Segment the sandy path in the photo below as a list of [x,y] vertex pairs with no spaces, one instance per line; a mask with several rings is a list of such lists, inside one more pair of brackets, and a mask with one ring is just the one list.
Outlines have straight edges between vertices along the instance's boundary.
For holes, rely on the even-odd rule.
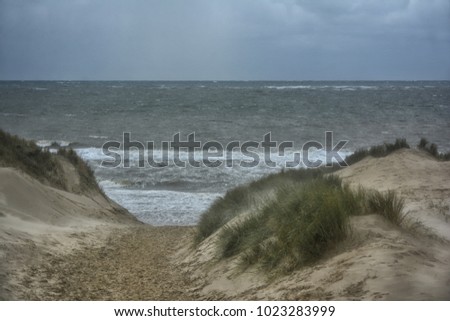
[[40,287],[39,295],[32,291],[25,295],[24,299],[33,300],[191,300],[198,299],[190,288],[190,283],[181,268],[174,263],[173,256],[180,247],[185,245],[192,239],[193,227],[156,227],[144,226],[127,228],[113,233],[103,246],[97,247],[87,246],[68,255],[50,257],[47,262],[30,269],[29,273],[30,277],[24,280],[28,288]]

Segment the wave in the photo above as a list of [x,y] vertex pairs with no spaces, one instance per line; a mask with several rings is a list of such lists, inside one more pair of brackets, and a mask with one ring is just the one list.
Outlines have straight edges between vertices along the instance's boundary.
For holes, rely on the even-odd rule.
[[134,190],[115,189],[111,189],[101,183],[102,187],[110,198],[125,207],[141,221],[154,225],[197,225],[200,214],[209,207],[212,202],[223,194],[217,193],[196,193],[162,190],[142,190],[138,191]]
[[[188,166],[181,168],[169,162],[167,167],[137,167],[139,155],[137,151],[130,151],[130,167],[105,168],[100,166],[100,161],[108,157],[103,154],[102,148],[86,148],[76,149],[77,153],[92,165],[100,185],[108,196],[126,208],[140,220],[155,225],[193,225],[197,223],[200,216],[212,203],[216,198],[222,195],[229,189],[255,180],[272,173],[276,173],[283,170],[286,160],[293,158],[293,152],[282,156],[276,155],[270,156],[275,163],[275,167],[270,167],[261,162],[255,167],[249,168],[237,165],[239,160],[245,160],[246,156],[237,151],[233,153],[233,158],[237,161],[232,167],[228,167],[223,164],[219,167],[194,167]],[[202,152],[191,155],[187,152],[180,152],[180,159],[187,160],[189,156],[202,160]],[[310,160],[325,159],[325,151],[316,151],[310,154]],[[160,158],[166,152],[162,150],[154,150],[154,156]],[[215,158],[226,162],[226,156]],[[262,161],[265,155],[261,151],[259,156]]]
[[36,143],[36,145],[42,148],[55,147],[68,147],[73,143],[61,140],[38,140],[34,143]]
[[[151,151],[145,150],[143,154],[134,149],[126,153],[122,150],[113,151],[116,155],[120,156],[122,163],[127,159],[129,167],[141,167],[140,162],[144,161],[144,167],[169,167],[176,166],[176,162],[179,161],[186,163],[186,167],[199,167],[199,166],[193,166],[192,162],[200,163],[200,166],[212,167],[205,164],[216,162],[221,165],[217,167],[231,167],[228,165],[240,165],[247,166],[252,162],[257,162],[259,166],[274,167],[264,162],[270,155],[270,161],[273,162],[275,167],[283,168],[288,167],[296,161],[303,162],[303,152],[299,150],[293,150],[285,151],[284,156],[274,152],[267,156],[263,150],[252,151],[252,156],[247,155],[239,151],[233,151],[229,153],[225,151],[219,156],[210,156],[199,149],[192,153],[181,149],[178,155],[172,150],[153,150]],[[115,156],[105,154],[102,148],[92,147],[88,148],[76,148],[75,150],[81,158],[89,162],[100,163],[104,161],[112,162]],[[318,150],[309,151],[308,156],[308,160],[312,162],[318,160],[324,162],[326,161],[326,151],[322,149]],[[344,150],[338,153],[343,159],[353,152],[348,150]],[[302,167],[300,165],[295,167]]]
[[280,90],[287,89],[315,89],[313,88],[317,86],[306,85],[302,85],[280,86],[276,86],[270,85],[272,86],[264,86],[264,88],[271,89],[276,89]]
[[106,139],[110,138],[108,136],[96,135],[90,135],[87,137],[95,139]]
[[307,90],[330,89],[338,91],[345,91],[368,90],[375,90],[381,88],[378,86],[374,86],[352,85],[290,85],[276,86],[270,85],[272,86],[265,86],[263,87],[267,89],[286,90],[305,89]]
[[[228,189],[255,180],[272,173],[276,173],[284,169],[287,161],[292,161],[296,152],[301,157],[300,151],[289,151],[283,155],[271,154],[271,160],[275,163],[274,167],[268,166],[263,162],[265,155],[262,150],[256,154],[261,161],[256,167],[247,167],[239,166],[240,161],[248,161],[249,157],[236,150],[227,157],[226,153],[219,157],[211,157],[210,161],[219,160],[223,162],[220,167],[210,167],[203,165],[199,167],[187,166],[182,168],[174,165],[174,151],[158,150],[153,150],[154,161],[160,161],[167,155],[168,165],[163,167],[152,167],[147,164],[142,168],[137,166],[139,162],[139,153],[136,149],[129,152],[130,167],[125,168],[121,166],[114,168],[100,167],[101,161],[110,159],[100,147],[76,148],[75,150],[79,156],[88,162],[94,170],[97,179],[102,188],[109,197],[126,208],[140,220],[155,225],[193,225],[197,223],[200,216],[212,203],[218,197],[224,194]],[[186,151],[180,151],[179,159],[186,162],[190,158],[201,162],[204,156],[201,151],[190,153]],[[314,150],[309,155],[309,160],[326,160],[325,150]],[[235,161],[231,167],[226,166],[226,162],[231,157]],[[351,152],[343,151],[342,158]],[[124,154],[121,150],[118,154],[123,158]],[[304,166],[300,163],[296,168]],[[148,157],[147,151],[143,156]]]
[[0,115],[1,115],[5,117],[24,117],[27,115],[20,113],[14,113],[2,112],[4,113],[0,113]]

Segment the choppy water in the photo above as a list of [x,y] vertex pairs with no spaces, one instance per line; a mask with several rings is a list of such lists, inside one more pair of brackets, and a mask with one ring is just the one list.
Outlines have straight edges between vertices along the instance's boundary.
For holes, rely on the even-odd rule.
[[[225,145],[232,141],[262,141],[264,134],[271,132],[273,141],[294,141],[296,151],[308,140],[316,140],[324,144],[324,131],[333,131],[335,140],[349,140],[342,155],[360,148],[404,137],[413,145],[423,136],[438,144],[441,151],[450,151],[450,82],[0,82],[0,128],[46,145],[54,141],[64,144],[72,143],[80,155],[89,162],[106,193],[142,220],[154,224],[195,224],[200,213],[217,197],[230,187],[281,169],[286,158],[291,159],[292,152],[284,156],[273,157],[277,164],[274,169],[263,165],[251,168],[221,166],[217,168],[203,166],[199,168],[170,166],[154,168],[137,168],[137,152],[130,152],[131,168],[100,168],[99,163],[106,158],[100,147],[108,140],[121,141],[123,132],[130,132],[133,140],[144,142],[155,141],[155,155],[161,155],[161,141],[169,141],[178,131],[184,141],[189,133],[195,132],[196,139],[203,143],[213,140]],[[324,159],[324,154],[320,151],[311,154],[312,159]],[[245,156],[235,152],[236,159],[245,159]],[[186,159],[190,156],[183,151],[180,158]],[[195,153],[194,157],[201,160],[201,153]],[[260,159],[265,155],[259,150]],[[226,156],[217,158],[225,161]]]

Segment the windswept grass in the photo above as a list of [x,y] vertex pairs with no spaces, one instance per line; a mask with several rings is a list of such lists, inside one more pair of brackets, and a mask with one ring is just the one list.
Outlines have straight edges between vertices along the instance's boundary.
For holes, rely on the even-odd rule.
[[[330,168],[323,167],[313,169],[285,170],[231,190],[222,198],[217,200],[200,218],[195,242],[199,243],[217,231],[220,231],[215,238],[218,257],[222,259],[235,257],[239,259],[243,268],[253,265],[257,265],[270,273],[287,272],[318,260],[347,237],[350,229],[350,218],[355,215],[379,214],[394,225],[409,230],[422,228],[418,224],[407,219],[404,210],[404,200],[393,191],[382,192],[361,188],[353,190],[332,173],[338,168],[334,167]],[[384,157],[399,149],[410,148],[405,139],[397,139],[393,144],[387,143],[358,151],[346,159],[347,164],[353,164],[367,156]],[[445,160],[450,159],[450,154],[439,154],[436,145],[422,139],[417,147],[427,151],[438,159]],[[261,195],[271,195],[261,202]]]
[[65,182],[63,179],[63,170],[61,166],[50,152],[43,150],[34,143],[35,142],[25,140],[0,130],[0,166],[17,168],[36,179],[42,182],[47,183],[57,188],[65,189]]
[[404,207],[404,200],[398,197],[394,191],[390,190],[384,193],[377,191],[373,191],[368,194],[368,198],[367,200],[369,209],[381,215],[391,222],[396,225],[401,225],[404,220],[406,215],[403,213]]
[[[256,264],[270,273],[287,272],[318,260],[347,237],[350,229],[350,218],[356,215],[379,214],[394,225],[409,229],[410,222],[406,218],[404,211],[404,200],[393,191],[381,192],[362,188],[352,189],[332,173],[340,167],[324,168],[287,170],[230,190],[223,198],[219,199],[201,216],[195,241],[199,243],[217,231],[216,246],[219,258],[238,257],[243,268]],[[398,139],[393,143],[387,143],[358,151],[345,160],[350,165],[356,163],[367,156],[384,157],[399,149],[410,147],[405,139]],[[437,153],[437,147],[422,139],[418,147],[441,159],[448,157]],[[269,191],[271,196],[261,202],[260,197]]]
[[258,244],[271,235],[271,231],[266,227],[267,217],[259,213],[257,214],[252,214],[238,222],[224,226],[220,236],[220,255],[225,258],[238,254],[241,249],[253,244]]
[[439,160],[444,161],[449,161],[450,159],[450,152],[444,153],[440,153],[438,152],[438,148],[436,144],[428,142],[428,140],[424,138],[422,138],[417,146],[418,148],[427,152],[434,157]]
[[[215,240],[219,258],[238,257],[243,268],[256,264],[269,273],[287,272],[318,260],[347,237],[350,227],[350,216],[378,213],[394,224],[400,226],[405,218],[403,200],[392,191],[382,193],[361,188],[354,190],[342,182],[340,178],[321,169],[282,172],[234,189],[229,192],[221,199],[217,200],[209,210],[202,215],[198,228],[197,243],[218,230],[220,231]],[[271,187],[274,195],[264,203],[255,205],[255,195]]]
[[376,157],[377,158],[386,156],[397,150],[404,148],[410,148],[409,144],[407,143],[406,139],[402,138],[397,140],[393,143],[385,143],[381,145],[372,146],[368,149],[360,149],[355,152],[347,157],[346,157],[345,161],[347,165],[351,165],[356,163],[368,156]]
[[300,182],[320,177],[327,173],[335,171],[338,168],[325,167],[321,168],[307,169],[291,169],[282,171],[276,174],[272,174],[265,177],[242,186],[237,187],[228,191],[225,195],[214,202],[207,211],[202,214],[199,221],[195,240],[197,244],[211,235],[221,227],[247,208],[261,203],[261,195],[271,190],[275,187],[295,182]]
[[[346,157],[345,162],[348,166],[356,163],[368,156],[377,157],[384,157],[399,149],[404,148],[410,148],[409,144],[407,143],[406,139],[402,138],[397,140],[393,143],[387,143],[380,145],[373,146],[368,149],[360,149],[356,151],[352,154]],[[428,140],[422,137],[419,143],[418,142],[417,148],[425,151],[437,159],[443,161],[450,161],[450,152],[444,153],[438,153],[438,147],[436,144],[428,142]]]
[[80,192],[88,192],[94,190],[101,191],[89,166],[71,149],[58,149],[58,155],[53,154],[46,150],[41,148],[33,142],[9,134],[0,129],[0,166],[17,168],[36,179],[59,189],[67,190],[67,185],[64,170],[57,157],[63,157],[69,161],[75,168],[80,178]]
[[290,270],[319,259],[324,253],[346,237],[349,227],[349,216],[358,214],[362,209],[362,202],[337,176],[322,176],[307,181],[280,188],[275,199],[270,202],[259,211],[235,222],[227,224],[219,234],[218,247],[220,255],[225,258],[242,253],[241,259],[244,265],[259,263],[267,270],[282,266],[282,270]]
[[67,159],[76,169],[80,179],[80,190],[83,192],[94,190],[99,191],[97,192],[104,193],[98,185],[93,172],[91,168],[90,168],[85,161],[80,158],[72,148],[60,148],[56,154]]
[[243,185],[230,190],[222,197],[221,197],[214,202],[207,211],[202,214],[197,228],[196,241],[198,243],[209,236],[237,215],[237,212],[248,207],[251,201],[251,192],[247,185]]

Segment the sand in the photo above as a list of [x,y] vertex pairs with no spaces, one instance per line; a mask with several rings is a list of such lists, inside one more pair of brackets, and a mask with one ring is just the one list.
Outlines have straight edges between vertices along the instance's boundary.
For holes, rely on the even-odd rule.
[[405,200],[409,228],[399,228],[375,214],[353,217],[351,221],[352,233],[348,240],[338,246],[323,259],[314,265],[303,268],[288,275],[269,280],[258,269],[253,267],[243,272],[239,270],[237,260],[233,258],[226,261],[217,261],[214,243],[217,237],[217,233],[205,240],[196,251],[187,251],[181,261],[189,271],[192,280],[201,286],[200,294],[209,299],[259,300],[450,300],[450,210],[450,162],[439,162],[424,152],[404,149],[396,152],[384,158],[367,158],[337,173],[346,181],[356,188],[360,185],[369,188],[385,191],[391,189],[397,191]]
[[[33,289],[22,281],[29,276],[30,270],[42,262],[46,262],[49,257],[55,255],[64,256],[84,246],[97,246],[105,241],[113,230],[127,226],[141,225],[125,210],[98,192],[90,191],[87,196],[59,190],[46,185],[15,169],[9,168],[0,168],[0,299],[23,299],[28,291],[41,292],[39,288]],[[76,180],[73,185],[75,189]]]
[[[41,183],[27,175],[11,168],[0,168],[0,300],[193,300],[199,298],[190,288],[190,282],[185,273],[172,259],[176,251],[192,242],[193,227],[153,227],[139,223],[124,209],[99,193],[94,191],[81,195],[56,189]],[[69,163],[64,163],[67,178],[71,183],[70,189],[76,191],[79,179]]]
[[[384,158],[368,158],[341,171],[339,175],[353,186],[361,185],[380,190],[394,189],[404,197],[411,222],[421,221],[421,228],[413,231],[396,227],[375,214],[352,218],[352,233],[348,240],[338,246],[316,264],[270,280],[256,266],[242,272],[234,258],[223,261],[217,260],[214,243],[217,234],[211,236],[194,249],[192,245],[193,227],[155,227],[139,224],[115,203],[98,193],[84,196],[51,188],[14,169],[0,168],[0,299],[54,300],[260,300],[450,300],[450,171],[450,162],[439,162],[422,152],[413,150],[400,150]],[[76,174],[67,178],[76,183]]]
[[39,288],[40,292],[27,292],[23,298],[30,300],[166,300],[194,300],[198,298],[190,288],[190,282],[181,268],[170,261],[177,247],[185,244],[192,236],[192,228],[186,227],[158,227],[144,226],[119,229],[112,233],[100,247],[85,246],[66,256],[50,255],[44,264],[35,267],[32,271],[32,275],[23,280],[24,284],[29,284],[33,288]]
[[431,229],[433,233],[445,239],[450,241],[450,162],[443,162],[435,160],[431,155],[419,150],[402,149],[385,158],[374,158],[370,157],[343,170],[339,174],[341,178],[355,186],[359,185],[381,191],[394,190],[406,200],[406,211],[411,219],[418,220]]

